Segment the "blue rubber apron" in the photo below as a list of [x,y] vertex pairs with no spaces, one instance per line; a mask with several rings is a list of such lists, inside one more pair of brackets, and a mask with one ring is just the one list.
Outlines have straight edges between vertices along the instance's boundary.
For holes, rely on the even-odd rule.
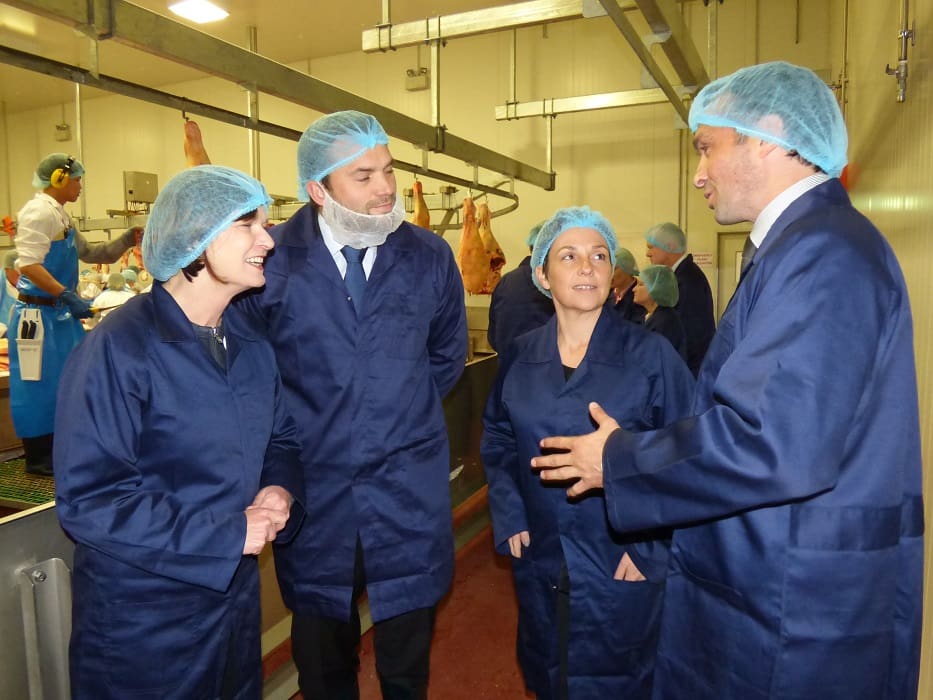
[[[70,352],[85,335],[80,321],[72,317],[66,306],[59,304],[52,306],[28,304],[18,300],[14,304],[8,333],[10,366],[10,407],[16,434],[23,439],[53,433],[57,390],[63,366]],[[39,308],[44,328],[41,380],[24,382],[21,378],[16,340],[23,308]],[[61,240],[53,241],[43,263],[46,270],[68,290],[76,289],[78,273],[78,257],[75,243],[76,231],[72,226]],[[26,275],[21,275],[17,287],[20,294],[38,297],[52,298],[28,279]]]

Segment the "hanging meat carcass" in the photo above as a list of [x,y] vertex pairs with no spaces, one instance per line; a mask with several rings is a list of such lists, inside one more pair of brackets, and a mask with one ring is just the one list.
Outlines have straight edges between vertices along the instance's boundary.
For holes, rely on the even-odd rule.
[[422,183],[416,179],[413,184],[413,213],[410,221],[414,224],[426,229],[430,229],[430,212],[424,199]]
[[476,220],[476,209],[472,198],[464,198],[462,209],[463,227],[457,258],[457,262],[460,269],[466,291],[473,294],[481,294],[484,287],[489,268],[485,247],[480,237]]
[[197,123],[192,120],[186,120],[184,126],[184,149],[186,160],[188,167],[194,167],[200,165],[207,165],[211,163],[203,143],[201,132]]
[[506,262],[506,258],[491,229],[491,215],[487,204],[483,202],[478,205],[476,217],[478,226],[479,235],[484,247],[488,263],[482,293],[491,294],[501,278],[501,270]]

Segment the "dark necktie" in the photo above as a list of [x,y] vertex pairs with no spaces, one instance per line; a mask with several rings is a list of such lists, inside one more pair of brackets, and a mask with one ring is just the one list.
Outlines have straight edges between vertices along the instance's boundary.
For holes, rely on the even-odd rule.
[[363,266],[362,261],[367,249],[355,249],[345,245],[341,250],[347,262],[347,268],[344,280],[349,294],[358,315],[361,313],[363,298],[365,292],[366,278]]
[[752,261],[757,250],[757,246],[752,241],[750,237],[748,237],[743,248],[741,263],[741,272],[744,273]]

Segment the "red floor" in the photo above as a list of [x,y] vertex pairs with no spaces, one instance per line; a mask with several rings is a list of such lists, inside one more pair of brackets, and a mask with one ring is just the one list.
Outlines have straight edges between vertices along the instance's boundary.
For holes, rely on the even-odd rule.
[[[450,594],[440,604],[432,650],[429,696],[432,700],[514,700],[533,697],[526,695],[514,651],[517,613],[508,561],[493,552],[491,529],[486,529],[458,553],[453,586]],[[371,632],[364,635],[361,651],[360,700],[377,700],[381,697],[375,671]]]

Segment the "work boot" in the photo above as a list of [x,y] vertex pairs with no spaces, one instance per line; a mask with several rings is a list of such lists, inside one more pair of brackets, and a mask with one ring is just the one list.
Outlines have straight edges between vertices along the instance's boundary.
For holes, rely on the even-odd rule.
[[52,433],[40,436],[22,439],[25,461],[25,471],[32,475],[48,477],[53,477],[52,445],[53,441]]

